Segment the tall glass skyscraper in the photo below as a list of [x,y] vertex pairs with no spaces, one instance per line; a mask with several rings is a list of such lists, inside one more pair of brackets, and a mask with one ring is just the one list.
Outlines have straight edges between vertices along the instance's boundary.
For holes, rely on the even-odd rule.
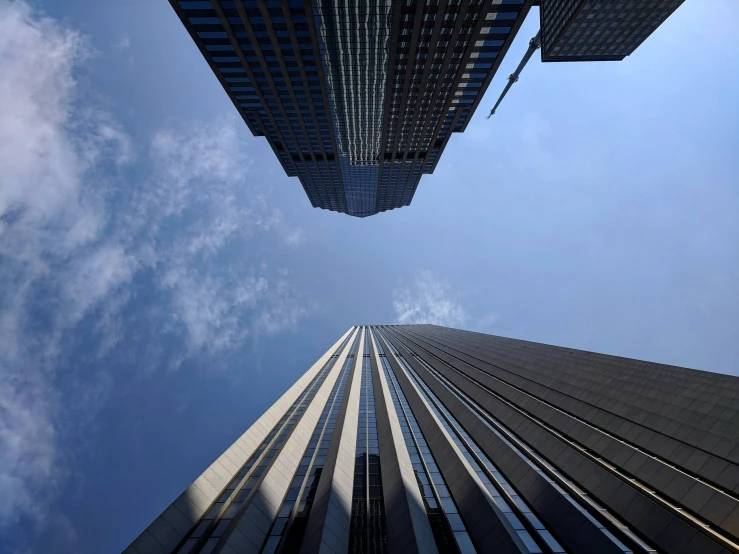
[[684,0],[170,0],[171,4],[254,136],[265,136],[288,176],[298,176],[312,206],[362,217],[410,204],[422,175],[433,172],[452,133],[464,131],[532,4],[540,5],[542,61],[619,60],[633,52]]
[[432,173],[452,133],[463,131],[534,0],[209,0],[203,1],[169,0],[254,136],[265,136],[288,176],[298,176],[313,206],[361,217],[410,204],[423,173]]
[[737,553],[739,541],[739,378],[428,325],[355,327],[349,330],[260,418],[182,493],[126,550],[124,554],[263,553],[539,553],[614,554],[635,553],[702,554]]
[[641,44],[682,4],[684,0],[541,0],[540,15],[542,38],[542,61],[618,61],[631,54]]

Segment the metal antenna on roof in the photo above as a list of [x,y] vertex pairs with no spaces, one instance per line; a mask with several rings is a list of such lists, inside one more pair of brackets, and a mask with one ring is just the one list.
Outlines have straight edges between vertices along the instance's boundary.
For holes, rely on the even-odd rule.
[[498,100],[488,115],[487,118],[495,114],[496,110],[507,93],[514,83],[518,81],[520,73],[535,51],[541,47],[541,30],[529,41],[529,47],[515,71],[508,78],[508,82],[505,87]]

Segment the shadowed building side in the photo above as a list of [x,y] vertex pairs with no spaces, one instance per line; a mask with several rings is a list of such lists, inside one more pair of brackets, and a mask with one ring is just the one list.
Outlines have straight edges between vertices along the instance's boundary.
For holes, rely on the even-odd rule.
[[125,550],[125,554],[368,553],[600,553],[737,554],[739,529],[739,378],[429,325],[361,326],[352,328]]
[[622,0],[614,1],[592,0],[541,0],[540,9],[540,18],[542,34],[542,61],[619,61],[630,55],[682,4],[684,0],[650,0],[636,1]]
[[312,206],[362,217],[410,204],[422,175],[433,172],[452,132],[462,133],[534,0],[481,1],[369,0],[358,2],[347,0],[169,0],[176,13],[254,136],[265,136],[288,176],[298,176]]

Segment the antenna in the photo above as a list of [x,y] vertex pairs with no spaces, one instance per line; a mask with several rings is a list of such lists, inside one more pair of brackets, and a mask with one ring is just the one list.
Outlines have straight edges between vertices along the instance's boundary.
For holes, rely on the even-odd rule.
[[488,115],[487,118],[495,114],[496,110],[514,83],[518,81],[520,73],[535,51],[541,47],[541,30],[529,41],[529,47],[515,71],[508,78],[508,82],[505,87],[498,100]]

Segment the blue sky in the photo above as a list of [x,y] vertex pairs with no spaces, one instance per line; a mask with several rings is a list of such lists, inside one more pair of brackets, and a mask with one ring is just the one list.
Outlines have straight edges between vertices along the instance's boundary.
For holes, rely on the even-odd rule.
[[530,15],[466,133],[452,137],[434,175],[424,176],[411,206],[362,220],[312,209],[297,180],[285,176],[264,139],[251,136],[165,0],[22,2],[0,1],[0,552],[118,553],[352,324],[428,321],[503,335],[739,375],[739,72],[739,4],[731,0],[687,1],[635,54],[619,64],[541,64],[534,58],[493,119],[484,118],[536,30],[535,12]]

